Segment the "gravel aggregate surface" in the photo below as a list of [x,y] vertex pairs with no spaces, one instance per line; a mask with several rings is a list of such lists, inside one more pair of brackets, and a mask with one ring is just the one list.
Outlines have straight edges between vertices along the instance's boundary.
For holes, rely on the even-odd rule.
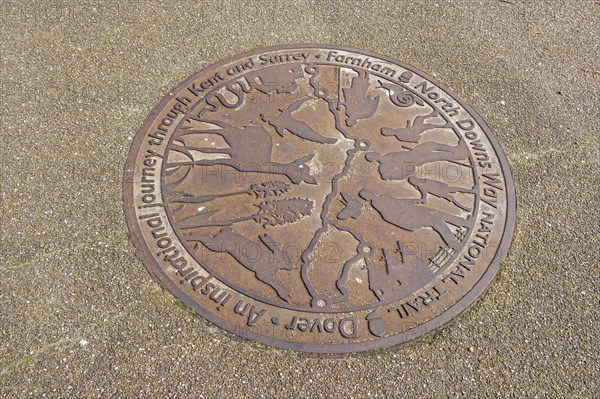
[[[0,107],[0,398],[315,398],[512,397],[535,398],[595,398],[600,396],[598,363],[600,226],[598,191],[600,184],[600,1],[561,1],[484,0],[480,1],[340,1],[336,0],[155,2],[151,1],[51,1],[0,1]],[[518,201],[517,226],[511,248],[495,282],[472,308],[436,333],[411,344],[372,353],[333,358],[316,357],[267,347],[234,337],[197,316],[152,281],[128,240],[121,199],[121,177],[131,140],[151,110],[169,90],[201,68],[235,54],[262,47],[297,43],[324,43],[354,47],[397,58],[433,75],[476,109],[502,144],[513,171]]]

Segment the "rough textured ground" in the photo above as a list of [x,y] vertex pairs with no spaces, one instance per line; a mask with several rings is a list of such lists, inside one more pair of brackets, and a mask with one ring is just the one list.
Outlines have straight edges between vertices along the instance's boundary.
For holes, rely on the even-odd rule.
[[[354,3],[336,0],[231,2],[107,2],[93,1],[0,2],[1,87],[0,150],[1,239],[0,246],[0,398],[37,397],[324,398],[485,397],[598,398],[599,279],[600,241],[599,203],[600,3],[591,1],[375,1]],[[518,192],[518,223],[513,245],[498,279],[473,308],[435,335],[410,345],[372,354],[334,359],[309,357],[238,340],[198,318],[154,284],[128,242],[121,203],[121,175],[131,139],[151,109],[174,86],[200,68],[234,54],[259,47],[288,43],[327,43],[351,46],[395,57],[431,73],[480,112],[502,144],[512,167]]]

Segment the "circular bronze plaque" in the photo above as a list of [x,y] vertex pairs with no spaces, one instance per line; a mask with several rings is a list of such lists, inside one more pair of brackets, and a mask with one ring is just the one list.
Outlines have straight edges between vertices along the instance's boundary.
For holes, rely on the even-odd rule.
[[493,278],[508,247],[514,226],[515,194],[508,164],[492,133],[475,111],[421,71],[398,61],[359,50],[330,46],[290,46],[264,49],[243,54],[200,71],[171,92],[152,113],[134,140],[125,173],[124,203],[131,236],[145,265],[161,285],[210,321],[238,335],[270,345],[305,351],[333,353],[368,350],[406,342],[436,329],[471,305]]

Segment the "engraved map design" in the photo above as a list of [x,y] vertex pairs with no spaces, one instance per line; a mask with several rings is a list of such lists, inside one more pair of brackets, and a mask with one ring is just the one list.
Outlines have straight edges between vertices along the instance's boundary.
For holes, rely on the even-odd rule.
[[472,153],[455,126],[432,98],[408,84],[414,75],[408,71],[393,80],[380,71],[364,68],[369,58],[355,58],[341,67],[303,60],[256,69],[250,68],[204,96],[203,100],[185,109],[185,116],[175,129],[166,148],[161,177],[162,196],[173,230],[197,261],[230,287],[260,301],[285,308],[329,312],[373,308],[406,297],[430,283],[466,244],[462,241],[473,230],[479,202],[479,184]]

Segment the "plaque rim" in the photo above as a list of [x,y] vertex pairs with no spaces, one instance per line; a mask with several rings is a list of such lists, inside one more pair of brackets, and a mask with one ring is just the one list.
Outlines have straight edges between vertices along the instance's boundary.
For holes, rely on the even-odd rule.
[[[511,169],[503,148],[483,118],[464,100],[435,78],[411,65],[394,58],[368,51],[346,46],[323,44],[307,44],[298,43],[265,47],[255,47],[253,50],[235,54],[197,70],[189,77],[172,88],[168,92],[144,119],[144,123],[136,132],[130,146],[124,169],[122,185],[122,197],[125,220],[128,230],[128,239],[134,247],[136,254],[154,281],[203,318],[237,337],[243,338],[279,348],[325,355],[340,355],[387,349],[411,342],[434,333],[450,323],[476,303],[498,274],[501,262],[507,257],[513,238],[516,222],[517,203],[516,190]],[[134,169],[128,166],[133,165],[141,143],[146,137],[140,133],[147,130],[155,116],[159,114],[179,89],[190,84],[204,71],[221,67],[233,61],[261,53],[298,48],[339,50],[372,56],[402,67],[422,77],[444,91],[466,110],[482,129],[495,151],[502,169],[506,190],[506,209],[505,224],[500,243],[485,272],[469,291],[461,298],[441,313],[429,320],[399,334],[362,342],[339,344],[318,344],[294,342],[259,334],[247,329],[241,330],[239,326],[211,312],[195,301],[175,284],[160,266],[145,242],[135,218],[133,191]]]

